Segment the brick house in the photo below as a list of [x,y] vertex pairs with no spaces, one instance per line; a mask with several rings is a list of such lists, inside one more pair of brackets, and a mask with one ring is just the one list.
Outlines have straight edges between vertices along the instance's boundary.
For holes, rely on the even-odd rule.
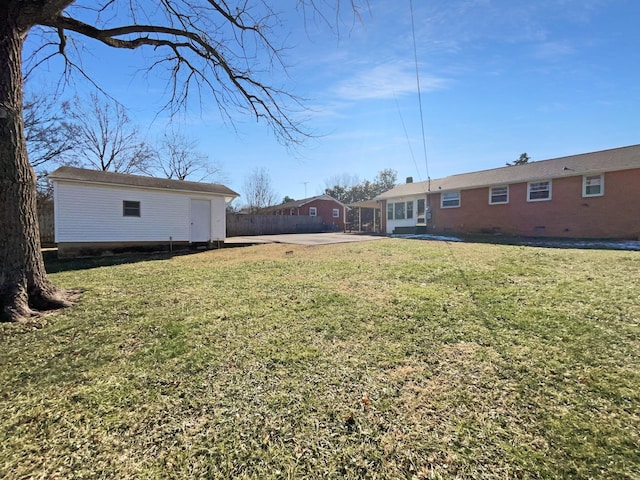
[[382,230],[387,233],[489,233],[536,237],[640,239],[640,145],[631,146],[475,172],[461,174],[428,181],[402,184],[376,197],[382,211]]
[[345,223],[346,213],[349,207],[328,195],[322,195],[285,203],[263,209],[260,213],[275,215],[317,216],[323,218],[324,230],[345,230]]

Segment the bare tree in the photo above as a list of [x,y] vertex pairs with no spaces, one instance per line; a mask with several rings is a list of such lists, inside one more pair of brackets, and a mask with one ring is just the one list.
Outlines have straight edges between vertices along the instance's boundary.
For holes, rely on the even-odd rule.
[[[64,79],[77,70],[86,78],[90,78],[74,55],[82,51],[75,46],[82,46],[93,40],[117,49],[145,49],[158,56],[150,61],[149,69],[153,74],[166,66],[170,93],[167,105],[174,109],[184,107],[192,94],[209,95],[219,105],[221,113],[230,118],[231,109],[247,112],[268,124],[279,138],[286,143],[297,142],[304,138],[304,133],[292,116],[298,104],[295,98],[279,88],[264,82],[275,68],[283,67],[280,47],[272,43],[272,28],[281,24],[266,0],[195,0],[144,2],[125,0],[102,0],[91,2],[76,0],[1,0],[0,5],[0,149],[0,288],[1,317],[13,321],[25,320],[40,311],[69,305],[69,294],[55,287],[47,277],[39,243],[39,230],[36,212],[36,176],[28,161],[23,114],[23,78],[52,56],[62,56],[65,66]],[[33,56],[23,62],[23,47],[28,34],[35,41],[40,41]],[[318,11],[313,0],[298,0],[298,5]]]
[[63,154],[71,150],[75,142],[75,137],[68,134],[67,123],[65,118],[69,111],[68,101],[57,106],[54,100],[43,95],[33,94],[24,103],[24,125],[27,148],[31,165],[37,170],[58,159]]
[[338,187],[345,190],[349,189],[358,184],[361,181],[357,175],[353,175],[346,173],[342,174],[336,174],[324,180],[325,190]]
[[69,137],[76,138],[74,148],[66,154],[65,164],[75,164],[91,169],[124,173],[149,173],[153,156],[153,151],[145,142],[141,140],[138,128],[133,125],[124,107],[119,103],[101,99],[97,93],[91,93],[89,101],[83,101],[77,96],[74,101],[74,108],[69,109],[69,121],[65,124]]
[[255,170],[245,178],[243,191],[247,208],[252,212],[256,212],[259,210],[276,204],[278,196],[273,189],[270,176],[265,167],[253,169]]
[[172,179],[184,180],[190,178],[196,181],[213,180],[217,180],[221,177],[222,170],[221,166],[216,162],[211,162],[206,154],[198,150],[198,142],[194,139],[190,139],[183,133],[171,131],[164,134],[159,147],[157,155],[157,163],[159,168],[167,178]]
[[32,94],[24,103],[24,124],[26,143],[29,160],[36,173],[38,185],[38,201],[52,201],[52,189],[46,177],[52,167],[59,162],[62,156],[73,148],[75,144],[75,135],[69,135],[65,117],[68,112],[69,106],[68,102],[57,103],[55,99],[44,94]]

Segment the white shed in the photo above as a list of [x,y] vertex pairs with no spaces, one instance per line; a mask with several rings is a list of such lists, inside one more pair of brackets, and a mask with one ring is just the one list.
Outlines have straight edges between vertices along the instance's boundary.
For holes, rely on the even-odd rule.
[[170,246],[218,242],[224,241],[226,234],[226,204],[239,195],[224,185],[174,180],[91,170],[64,166],[49,174],[54,186],[55,240],[58,246],[60,256],[74,255],[96,251],[154,247],[163,245]]

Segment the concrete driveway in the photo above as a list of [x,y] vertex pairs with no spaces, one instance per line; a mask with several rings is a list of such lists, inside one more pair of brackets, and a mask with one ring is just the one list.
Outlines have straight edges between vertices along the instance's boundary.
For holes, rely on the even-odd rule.
[[326,233],[292,234],[264,235],[231,237],[227,238],[224,243],[229,246],[238,245],[246,245],[275,243],[306,245],[320,245],[378,240],[388,237],[380,235],[358,234],[338,232],[328,232]]

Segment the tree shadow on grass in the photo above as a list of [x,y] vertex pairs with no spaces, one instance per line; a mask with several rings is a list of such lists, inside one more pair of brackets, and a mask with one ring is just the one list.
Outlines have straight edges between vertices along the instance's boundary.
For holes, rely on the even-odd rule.
[[200,253],[204,250],[198,250],[194,249],[190,250],[183,249],[172,252],[166,252],[158,251],[154,252],[132,251],[117,253],[99,255],[88,257],[66,258],[58,258],[58,253],[56,249],[50,249],[42,252],[47,273],[51,274],[70,271],[85,270],[102,267],[170,259],[174,257]]

